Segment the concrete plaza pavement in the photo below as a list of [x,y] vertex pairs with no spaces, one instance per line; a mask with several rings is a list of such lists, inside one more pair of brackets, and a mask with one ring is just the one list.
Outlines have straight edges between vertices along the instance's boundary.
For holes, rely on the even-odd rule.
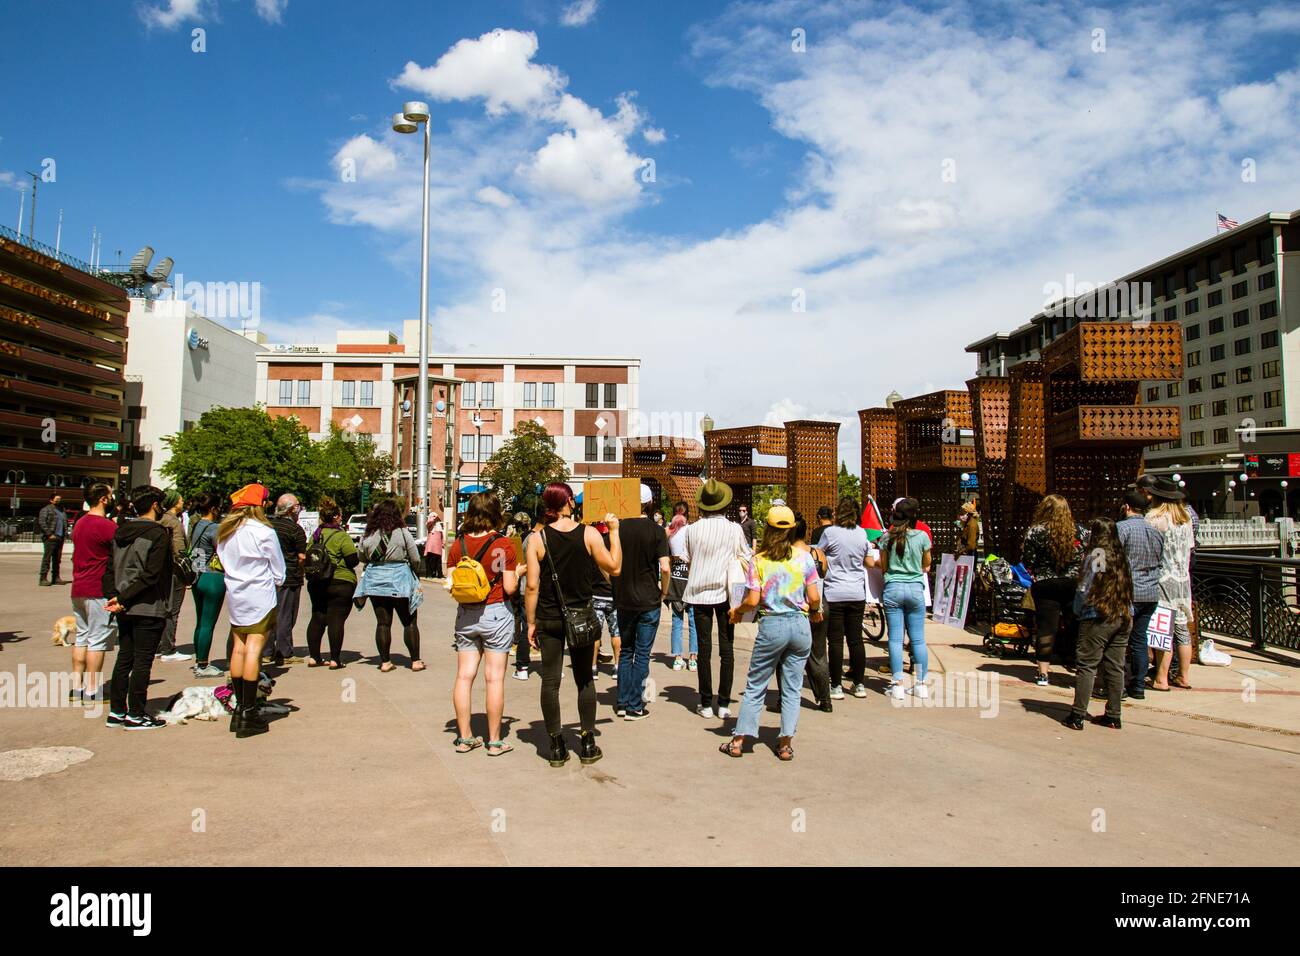
[[[651,719],[633,723],[614,719],[614,685],[607,665],[598,680],[601,762],[551,769],[541,755],[547,743],[539,706],[540,679],[506,682],[506,713],[514,752],[500,757],[452,751],[453,601],[431,581],[420,620],[427,671],[377,671],[370,608],[350,616],[342,671],[291,666],[278,674],[274,698],[297,708],[263,736],[237,741],[223,723],[194,722],[143,734],[114,730],[66,705],[0,708],[0,749],[83,747],[94,756],[57,773],[0,784],[0,865],[318,864],[623,865],[847,864],[1284,865],[1300,859],[1300,823],[1294,813],[1295,780],[1300,769],[1300,671],[1292,654],[1258,655],[1224,644],[1235,657],[1232,669],[1192,668],[1195,688],[1124,705],[1124,731],[1066,731],[1060,723],[1071,700],[1071,677],[1059,671],[1048,689],[1028,683],[1029,661],[991,658],[980,651],[978,635],[929,623],[927,634],[936,689],[967,681],[967,706],[894,707],[881,695],[883,645],[868,645],[871,695],[837,702],[833,715],[813,710],[807,690],[791,764],[773,755],[778,716],[764,711],[762,736],[739,761],[716,752],[733,724],[696,716],[696,674],[670,670],[668,617],[662,618],[651,671],[655,693]],[[52,622],[70,612],[68,588],[37,588],[38,555],[0,554],[0,681],[67,670],[70,651],[50,644]],[[153,707],[195,681],[187,664],[156,662],[150,696]],[[566,674],[560,700],[571,741],[577,738],[573,679]],[[742,690],[752,633],[738,639],[734,697]],[[475,733],[486,734],[481,679],[475,692]],[[184,650],[195,619],[187,596],[179,629]],[[296,643],[303,648],[308,606],[305,594]],[[395,635],[395,662],[407,664]]]

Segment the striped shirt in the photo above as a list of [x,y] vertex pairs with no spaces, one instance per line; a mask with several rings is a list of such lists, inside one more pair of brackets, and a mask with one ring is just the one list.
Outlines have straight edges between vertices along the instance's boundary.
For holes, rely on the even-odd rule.
[[678,534],[685,537],[685,557],[690,563],[689,574],[683,598],[684,603],[705,605],[729,602],[727,587],[729,573],[739,558],[747,565],[751,557],[751,550],[747,543],[741,526],[720,515],[701,518]]

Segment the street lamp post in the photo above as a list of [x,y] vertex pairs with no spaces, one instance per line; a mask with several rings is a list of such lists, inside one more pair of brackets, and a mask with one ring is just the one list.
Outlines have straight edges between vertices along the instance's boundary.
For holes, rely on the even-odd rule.
[[429,433],[428,328],[427,302],[429,256],[428,249],[430,165],[430,112],[427,103],[411,101],[404,104],[402,112],[394,115],[392,127],[397,133],[415,133],[422,125],[424,134],[421,250],[419,376],[417,391],[417,471],[419,487],[416,496],[417,528],[422,529],[427,526],[429,481]]
[[701,420],[701,429],[705,439],[705,451],[703,473],[705,481],[709,479],[709,461],[707,447],[707,434],[713,430],[714,421],[707,413]]
[[7,474],[6,483],[11,483],[11,495],[10,502],[12,513],[16,518],[20,503],[17,493],[17,484],[26,484],[26,479],[25,470],[20,469],[16,470],[10,469]]

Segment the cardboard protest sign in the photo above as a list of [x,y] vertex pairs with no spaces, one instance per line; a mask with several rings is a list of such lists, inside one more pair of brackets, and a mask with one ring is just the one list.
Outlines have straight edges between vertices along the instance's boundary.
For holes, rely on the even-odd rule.
[[1163,604],[1158,604],[1151,616],[1147,631],[1147,643],[1150,648],[1166,651],[1172,650],[1172,635],[1174,608]]
[[640,481],[636,478],[590,480],[583,486],[583,499],[582,503],[584,522],[593,523],[603,520],[606,514],[612,513],[621,519],[638,517],[641,513],[640,496]]

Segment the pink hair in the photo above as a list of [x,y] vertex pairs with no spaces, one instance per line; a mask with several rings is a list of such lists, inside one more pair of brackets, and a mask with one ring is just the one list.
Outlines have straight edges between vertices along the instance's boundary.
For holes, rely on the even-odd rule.
[[543,522],[548,525],[558,519],[561,511],[570,501],[573,497],[573,489],[565,482],[551,482],[542,492],[541,499],[544,510]]
[[687,520],[684,515],[678,514],[673,516],[669,526],[668,534],[671,536],[675,534],[687,525]]

